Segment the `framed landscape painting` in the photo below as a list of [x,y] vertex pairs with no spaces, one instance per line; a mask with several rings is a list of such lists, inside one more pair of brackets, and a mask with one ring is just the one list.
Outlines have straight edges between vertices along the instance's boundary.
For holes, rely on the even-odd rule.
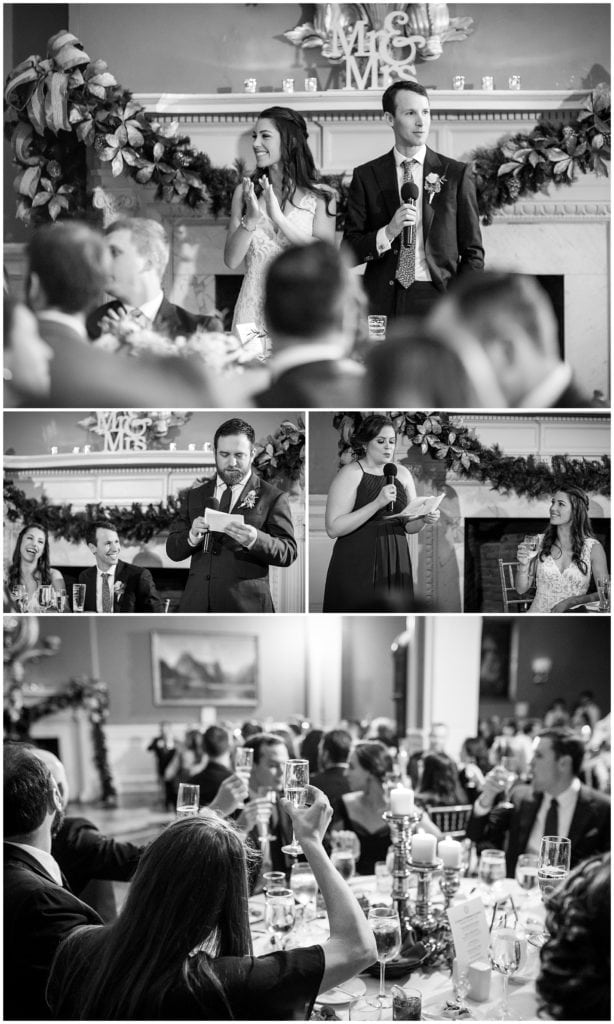
[[255,706],[258,701],[258,641],[256,636],[218,633],[202,635],[176,632],[153,632],[152,637],[152,659],[154,704],[158,706],[169,705],[218,705]]

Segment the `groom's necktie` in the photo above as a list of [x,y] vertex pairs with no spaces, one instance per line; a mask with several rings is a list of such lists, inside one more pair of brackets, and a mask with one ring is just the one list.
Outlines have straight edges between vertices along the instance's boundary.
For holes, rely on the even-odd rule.
[[109,582],[109,573],[102,573],[102,609],[103,613],[112,613],[113,609],[113,605]]
[[544,836],[554,836],[558,835],[559,822],[558,821],[558,802],[556,798],[552,798],[547,812],[544,824]]
[[[405,228],[401,234],[401,242],[396,275],[396,279],[403,288],[407,289],[415,280],[415,248],[416,250],[415,238],[416,232],[414,227],[411,233],[411,243],[407,246],[403,244],[403,240],[405,233]],[[403,184],[414,181],[412,171],[415,160],[404,160],[401,165],[403,170]]]
[[232,489],[230,486],[226,486],[226,488],[221,497],[219,508],[219,511],[229,513],[231,505],[232,497]]

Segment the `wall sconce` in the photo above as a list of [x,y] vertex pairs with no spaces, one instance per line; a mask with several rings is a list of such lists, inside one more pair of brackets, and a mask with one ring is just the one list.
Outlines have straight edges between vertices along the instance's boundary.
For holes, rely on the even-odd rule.
[[552,667],[552,658],[545,656],[534,658],[531,663],[531,667],[533,675],[533,685],[543,685],[549,681],[550,674]]

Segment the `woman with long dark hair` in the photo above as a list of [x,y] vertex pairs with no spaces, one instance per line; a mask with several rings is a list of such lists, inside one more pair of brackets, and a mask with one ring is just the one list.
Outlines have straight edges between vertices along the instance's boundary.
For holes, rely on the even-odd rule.
[[308,143],[307,124],[300,114],[287,107],[276,106],[264,109],[259,116],[252,133],[256,170],[235,189],[223,260],[229,268],[236,269],[245,260],[246,272],[234,312],[233,326],[248,323],[255,323],[259,331],[265,332],[264,311],[264,288],[266,269],[273,258],[286,246],[309,244],[315,237],[330,242],[335,241],[335,199],[332,190],[321,184]]
[[324,794],[311,787],[311,807],[293,808],[287,799],[280,803],[289,816],[325,900],[330,926],[330,938],[326,943],[253,957],[248,917],[247,843],[234,826],[209,811],[173,823],[144,851],[120,915],[112,924],[76,930],[60,947],[50,975],[47,998],[55,1018],[95,1020],[278,1019],[308,1019],[317,993],[346,981],[375,960],[374,939],[357,901],[331,864],[320,842],[332,814]]
[[[58,570],[50,566],[49,539],[47,529],[39,523],[32,522],[24,525],[17,538],[8,572],[8,589],[21,610],[32,610],[38,606],[38,588],[50,584],[56,592],[62,592],[65,588],[63,576]],[[25,594],[19,589],[25,586]]]
[[419,788],[416,795],[420,802],[428,807],[448,806],[467,803],[467,796],[460,782],[457,768],[453,760],[443,753],[431,752],[424,755],[423,764],[423,771]]
[[386,518],[391,514],[400,514],[417,494],[413,479],[407,467],[396,465],[396,476],[386,476],[386,469],[393,463],[397,439],[394,423],[386,414],[367,415],[350,439],[352,461],[343,466],[332,481],[327,500],[325,523],[328,536],[336,540],[327,574],[323,606],[323,612],[365,611],[405,611],[413,609],[413,577],[407,537],[438,521],[440,517],[439,509],[418,518]]
[[579,486],[567,485],[556,491],[551,498],[549,526],[538,540],[537,550],[533,552],[527,543],[520,543],[517,552],[518,568],[516,576],[516,590],[522,595],[535,581],[536,595],[528,611],[533,613],[562,612],[598,599],[598,592],[588,593],[592,574],[594,581],[609,574],[604,548],[594,536],[589,519],[589,497]]

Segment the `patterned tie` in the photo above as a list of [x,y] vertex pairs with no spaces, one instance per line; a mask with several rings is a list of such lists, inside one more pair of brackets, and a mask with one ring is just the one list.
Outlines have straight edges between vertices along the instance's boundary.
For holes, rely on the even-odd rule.
[[559,827],[558,816],[558,802],[556,798],[552,798],[546,815],[544,826],[544,836],[557,836]]
[[113,603],[109,583],[109,573],[102,573],[102,609],[103,613],[113,613]]
[[232,496],[232,488],[227,485],[225,490],[222,494],[219,509],[222,513],[223,512],[229,513],[230,511]]
[[[403,288],[407,289],[415,280],[415,226],[411,234],[411,242],[407,247],[403,243],[403,237],[405,233],[405,228],[401,234],[401,241],[396,275],[396,279]],[[412,160],[404,160],[401,165],[403,170],[403,184],[413,181],[412,166],[416,161]]]

